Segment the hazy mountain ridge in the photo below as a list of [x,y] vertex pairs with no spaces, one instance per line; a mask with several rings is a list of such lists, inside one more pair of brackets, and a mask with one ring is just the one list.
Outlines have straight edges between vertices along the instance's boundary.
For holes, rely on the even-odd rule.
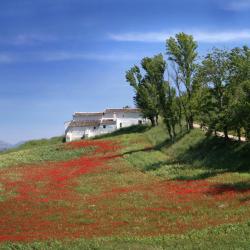
[[8,150],[8,149],[17,147],[24,143],[25,143],[25,141],[21,141],[15,144],[11,144],[7,142],[3,141],[0,140],[0,152],[3,151]]
[[0,141],[0,151],[3,151],[8,149],[12,147],[13,147],[13,145],[9,143],[2,141]]

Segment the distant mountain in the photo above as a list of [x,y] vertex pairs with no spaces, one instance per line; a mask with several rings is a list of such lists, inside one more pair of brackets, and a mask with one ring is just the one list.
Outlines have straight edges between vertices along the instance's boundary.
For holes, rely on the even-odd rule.
[[10,144],[6,142],[2,141],[0,141],[0,151],[3,151],[8,149],[12,147],[13,145]]
[[21,145],[27,142],[28,141],[21,141],[17,143],[12,145],[13,148],[19,147]]

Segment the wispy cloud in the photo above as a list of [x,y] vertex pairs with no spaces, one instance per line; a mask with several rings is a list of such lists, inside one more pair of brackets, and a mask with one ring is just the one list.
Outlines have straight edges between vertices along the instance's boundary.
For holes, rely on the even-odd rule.
[[[250,40],[250,30],[240,30],[236,31],[229,31],[217,32],[195,31],[183,31],[188,34],[192,34],[195,40],[199,42],[210,43],[216,43],[229,42],[238,41],[243,40],[241,41],[246,41]],[[131,33],[109,34],[109,37],[111,40],[125,42],[162,42],[164,41],[171,36],[172,36],[181,31],[175,31],[171,32],[146,32],[141,33],[139,32]]]
[[225,7],[226,10],[239,11],[245,11],[250,9],[250,0],[233,0],[235,1],[231,1],[227,2],[227,3]]
[[112,52],[108,53],[89,53],[77,52],[57,51],[44,51],[44,52],[22,53],[0,53],[0,64],[18,63],[41,62],[48,62],[71,61],[81,60],[104,61],[127,61],[134,60],[140,58],[141,55],[131,54],[133,53],[121,53],[117,52],[117,53]]
[[4,44],[15,45],[32,45],[51,42],[57,41],[57,39],[55,36],[44,34],[18,34],[18,35],[7,37],[0,36],[0,43]]
[[50,52],[40,53],[36,56],[38,60],[47,61],[58,61],[79,60],[85,60],[106,61],[119,61],[117,60],[126,61],[135,59],[138,57],[134,54],[126,53],[116,53],[112,52],[102,53],[92,53],[74,52],[70,52],[61,51],[57,52]]

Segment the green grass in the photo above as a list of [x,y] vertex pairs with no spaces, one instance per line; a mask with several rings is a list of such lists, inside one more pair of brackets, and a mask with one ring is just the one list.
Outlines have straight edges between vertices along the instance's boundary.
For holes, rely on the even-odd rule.
[[167,179],[185,179],[189,180],[194,179],[205,179],[209,177],[215,176],[221,173],[230,172],[235,172],[246,173],[247,178],[249,178],[250,162],[250,143],[245,143],[234,141],[230,141],[226,142],[223,138],[209,137],[208,139],[201,130],[196,129],[178,136],[175,143],[173,145],[170,141],[163,126],[159,126],[146,131],[142,134],[137,134],[137,141],[140,137],[144,139],[140,144],[135,145],[129,143],[136,140],[135,138],[131,139],[129,135],[122,136],[121,141],[127,146],[124,155],[125,158],[130,164],[144,172],[148,172]]
[[[122,146],[120,153],[123,157],[110,162],[108,171],[87,174],[78,178],[76,190],[85,200],[93,195],[97,196],[114,188],[132,187],[146,185],[167,180],[206,180],[215,183],[219,182],[228,187],[233,187],[241,193],[250,189],[250,143],[242,143],[234,141],[225,142],[224,138],[208,137],[200,130],[196,129],[188,133],[181,134],[177,137],[176,142],[172,144],[163,125],[152,128],[137,126],[122,129],[112,134],[99,137],[104,140],[113,140],[119,142]],[[150,237],[133,237],[133,232],[155,231],[158,227],[154,225],[154,220],[147,225],[143,222],[147,214],[143,214],[143,208],[152,207],[160,202],[156,197],[150,196],[150,200],[145,200],[140,192],[121,193],[118,197],[109,197],[99,201],[91,207],[86,208],[93,210],[94,218],[88,218],[76,213],[71,219],[72,222],[84,224],[92,223],[98,218],[109,221],[117,219],[130,223],[128,227],[123,227],[124,236],[74,240],[70,239],[28,243],[5,243],[0,245],[0,249],[110,249],[230,249],[249,249],[250,243],[250,222],[248,216],[244,222],[210,227],[200,230],[194,230],[179,234]],[[48,161],[68,160],[88,153],[90,149],[66,150],[61,138],[54,138],[50,140],[44,140],[29,142],[16,149],[0,154],[0,168],[5,168],[22,164],[38,164]],[[191,214],[184,214],[161,212],[155,218],[162,224],[168,215],[168,221],[183,220],[189,223],[197,216],[205,216],[209,214],[215,218],[220,218],[238,216],[242,213],[249,214],[249,208],[244,206],[223,211],[224,204],[218,203],[218,207],[206,207],[206,204],[188,204],[195,206]],[[135,208],[139,212],[135,215],[129,209],[121,214],[115,212],[116,207]],[[52,221],[60,221],[60,215],[56,214],[48,219]],[[170,200],[162,204],[177,209],[176,204],[171,204]],[[0,187],[0,198],[6,199],[4,192]],[[250,197],[242,197],[242,202],[249,201]],[[84,203],[82,209],[86,209]],[[103,209],[109,208],[108,212]]]
[[75,149],[74,150],[65,148],[65,144],[62,141],[62,137],[55,137],[51,139],[44,139],[35,141],[31,141],[26,143],[22,145],[17,148],[9,150],[5,152],[0,153],[0,169],[2,168],[14,166],[18,165],[35,164],[39,164],[43,163],[47,161],[64,161],[79,157],[83,154],[87,154],[93,149],[89,148],[85,148]]
[[86,239],[58,241],[36,242],[26,244],[20,243],[6,243],[1,246],[1,250],[20,250],[24,249],[29,250],[42,249],[46,249],[50,250],[54,249],[61,250],[69,250],[67,249],[75,250],[79,249],[86,250],[125,250],[129,249],[134,250],[148,250],[179,249],[221,249],[219,250],[228,249],[249,249],[250,241],[250,222],[242,224],[235,224],[223,225],[218,227],[205,229],[200,231],[192,231],[186,234],[158,237],[147,237],[143,238],[135,237],[118,237],[100,238],[89,240]]

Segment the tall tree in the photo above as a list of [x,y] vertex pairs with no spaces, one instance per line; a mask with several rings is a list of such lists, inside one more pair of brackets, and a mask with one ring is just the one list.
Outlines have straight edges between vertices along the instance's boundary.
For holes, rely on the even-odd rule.
[[170,87],[169,82],[164,80],[164,76],[165,72],[167,66],[162,54],[160,54],[150,58],[147,57],[142,60],[142,66],[145,72],[144,81],[149,82],[153,85],[157,87],[160,112],[162,116],[170,137],[173,142],[176,135],[175,128],[177,122],[176,107],[176,101],[175,103],[176,94],[174,89]]
[[126,79],[128,83],[134,88],[135,92],[134,100],[137,107],[140,108],[144,116],[144,117],[148,118],[151,122],[152,126],[155,126],[157,122],[157,118],[159,114],[159,107],[158,94],[156,85],[155,85],[148,81],[142,76],[140,68],[137,66],[135,66],[126,72]]
[[[183,86],[180,85],[176,88],[180,91],[183,87],[186,92],[182,96],[184,107],[186,119],[189,126],[189,128],[193,128],[193,123],[194,117],[192,103],[191,101],[193,93],[193,77],[195,72],[196,66],[195,62],[197,57],[197,44],[194,40],[192,36],[184,33],[180,33],[175,35],[175,37],[170,37],[166,42],[166,51],[169,60],[175,63],[178,69],[177,69],[179,76],[179,80],[180,78],[179,84],[182,84]],[[183,97],[186,96],[186,98]]]
[[230,52],[229,59],[229,63],[230,75],[229,79],[231,88],[230,95],[230,109],[232,113],[231,115],[232,121],[232,126],[237,132],[240,139],[241,132],[241,128],[243,128],[245,132],[247,139],[250,139],[250,48],[246,46],[242,48],[235,48]]
[[136,94],[134,99],[137,105],[137,106],[141,108],[144,115],[150,119],[153,126],[156,117],[156,122],[159,112],[162,116],[168,131],[171,140],[174,140],[176,134],[175,130],[175,126],[178,120],[176,113],[177,112],[176,103],[176,96],[175,89],[171,88],[168,82],[164,80],[164,76],[166,68],[166,63],[161,53],[151,58],[147,57],[143,58],[141,62],[141,66],[145,73],[142,75],[139,67],[135,66],[129,70],[126,74],[126,78],[130,85],[134,87]]
[[213,49],[213,51],[206,56],[202,62],[200,69],[203,76],[203,81],[210,93],[210,102],[212,105],[212,109],[207,111],[210,113],[210,124],[208,124],[211,129],[220,130],[224,131],[224,135],[227,140],[228,138],[228,130],[230,126],[229,93],[229,73],[228,52],[224,50],[217,49]]

